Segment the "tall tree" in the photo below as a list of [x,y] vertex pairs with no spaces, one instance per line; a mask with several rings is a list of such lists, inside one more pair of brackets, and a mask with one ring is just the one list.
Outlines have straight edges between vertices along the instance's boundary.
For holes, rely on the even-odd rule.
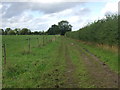
[[15,31],[14,30],[10,30],[8,33],[8,35],[16,35]]
[[7,35],[9,31],[13,30],[10,28],[6,28],[5,31],[5,35]]
[[0,35],[4,35],[4,30],[2,29],[0,29]]
[[60,31],[58,25],[54,25],[56,24],[53,25],[49,28],[47,32],[49,35],[53,35],[60,34]]
[[72,31],[72,25],[70,25],[68,21],[63,20],[59,22],[58,21],[59,30],[60,28],[61,35],[65,35],[66,32],[71,31]]
[[15,28],[14,31],[16,35],[19,35],[20,33],[20,28]]
[[29,35],[31,32],[29,29],[25,28],[23,28],[20,32],[21,35]]

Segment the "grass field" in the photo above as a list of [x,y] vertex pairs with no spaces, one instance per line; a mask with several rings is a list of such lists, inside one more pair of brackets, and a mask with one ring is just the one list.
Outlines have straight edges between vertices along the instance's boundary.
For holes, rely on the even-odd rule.
[[[23,35],[15,36],[13,35],[9,36],[7,35],[2,37],[3,41],[6,45],[6,64],[4,64],[4,58],[2,59],[3,61],[3,88],[76,88],[99,88],[108,87],[106,88],[113,87],[118,87],[118,79],[117,75],[118,71],[118,57],[117,52],[113,52],[108,50],[103,49],[99,47],[85,44],[79,41],[60,36],[54,36],[28,35]],[[30,50],[29,52],[29,47],[28,38],[32,38],[30,40]],[[44,42],[43,40],[44,37]]]

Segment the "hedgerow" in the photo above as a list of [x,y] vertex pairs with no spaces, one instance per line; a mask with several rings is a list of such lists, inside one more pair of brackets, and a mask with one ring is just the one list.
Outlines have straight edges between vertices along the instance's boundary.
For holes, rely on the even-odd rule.
[[113,45],[117,45],[119,40],[118,27],[118,15],[107,15],[106,18],[99,20],[95,21],[92,23],[82,28],[77,31],[69,32],[66,33],[66,36],[72,38],[85,41],[96,43],[101,44],[106,44],[111,46]]

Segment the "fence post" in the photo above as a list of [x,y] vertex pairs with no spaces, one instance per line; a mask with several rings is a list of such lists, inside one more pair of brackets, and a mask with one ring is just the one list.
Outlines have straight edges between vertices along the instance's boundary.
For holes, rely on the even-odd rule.
[[30,53],[30,37],[28,40],[28,45],[29,51]]
[[6,64],[6,46],[4,42],[3,46],[3,50],[4,56],[4,64]]
[[43,47],[44,45],[44,34],[43,36]]
[[45,39],[46,43],[47,45],[47,35]]
[[38,42],[38,48],[40,46],[39,39],[40,38],[37,38]]

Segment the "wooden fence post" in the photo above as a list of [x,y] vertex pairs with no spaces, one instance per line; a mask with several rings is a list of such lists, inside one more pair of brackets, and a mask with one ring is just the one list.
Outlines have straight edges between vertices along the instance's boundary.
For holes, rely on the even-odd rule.
[[48,43],[47,39],[48,40],[47,36],[46,35],[46,43]]
[[44,34],[43,36],[43,47],[44,45]]
[[4,56],[4,64],[6,64],[6,46],[4,42],[3,46],[3,50]]
[[40,38],[37,38],[38,42],[38,48],[40,46],[39,39]]
[[30,37],[28,40],[28,45],[29,51],[30,53]]

